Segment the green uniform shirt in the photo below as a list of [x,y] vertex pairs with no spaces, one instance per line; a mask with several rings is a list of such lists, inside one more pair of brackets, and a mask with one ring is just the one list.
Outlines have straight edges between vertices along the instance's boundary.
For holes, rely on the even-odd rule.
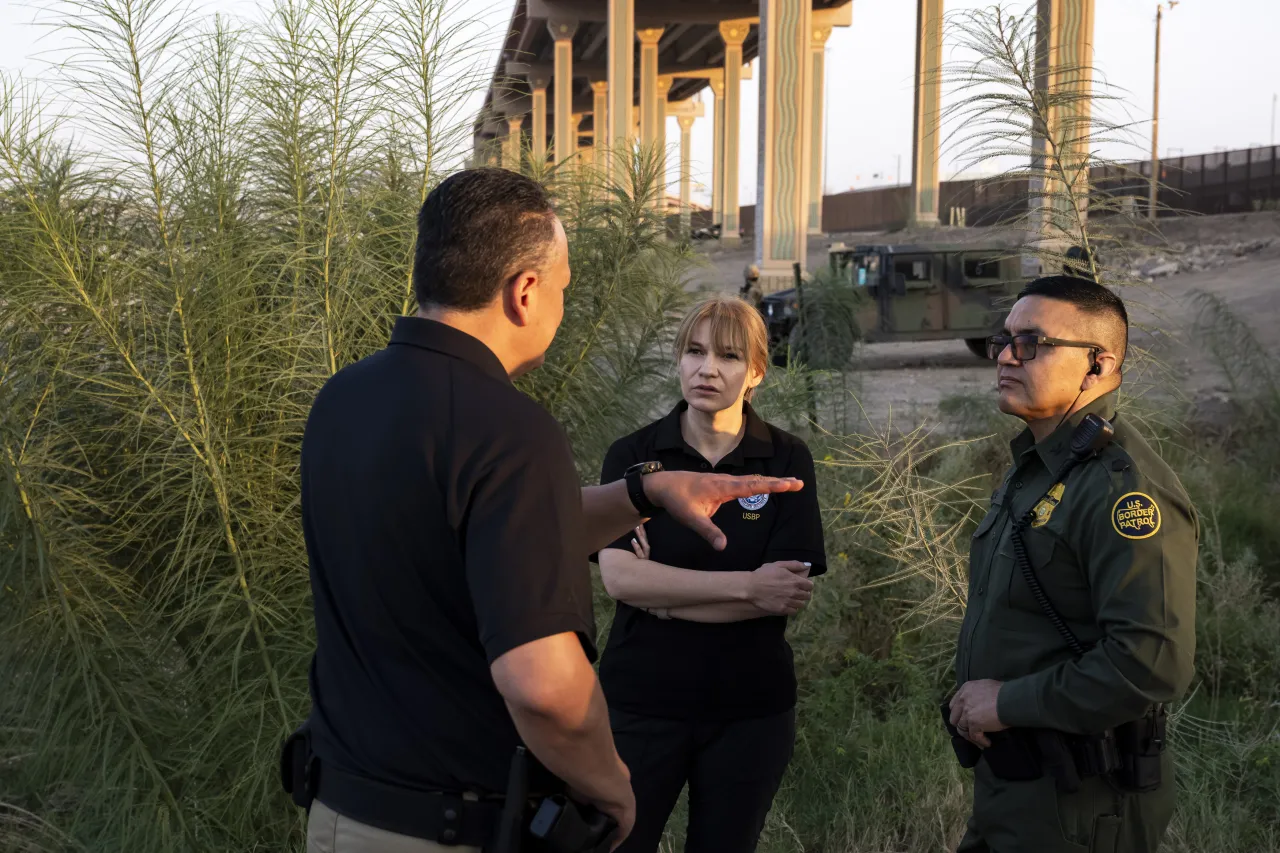
[[[998,715],[1005,726],[1050,728],[1072,733],[1096,733],[1141,716],[1151,704],[1172,702],[1186,691],[1193,671],[1198,520],[1186,493],[1175,475],[1129,423],[1115,416],[1116,394],[1096,399],[1038,445],[1028,429],[1011,443],[1014,464],[992,497],[990,509],[972,538],[967,608],[956,652],[957,685],[984,678],[1004,681],[998,700]],[[1037,603],[1017,564],[1011,536],[1014,521],[1036,507],[1036,525],[1023,530],[1023,539],[1042,588],[1087,651],[1078,661]],[[1070,457],[1069,444],[1074,427],[1091,411],[1113,422],[1115,438],[1096,458],[1077,465],[1052,497],[1058,471]]]

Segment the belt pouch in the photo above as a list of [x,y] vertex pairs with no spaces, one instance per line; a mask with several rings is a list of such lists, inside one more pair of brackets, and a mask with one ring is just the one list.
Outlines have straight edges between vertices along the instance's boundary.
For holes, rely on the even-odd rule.
[[983,750],[983,757],[992,773],[998,778],[1007,781],[1028,781],[1040,778],[1043,774],[1040,758],[1034,741],[1025,730],[1010,729],[1001,732],[989,733],[988,737],[992,745]]

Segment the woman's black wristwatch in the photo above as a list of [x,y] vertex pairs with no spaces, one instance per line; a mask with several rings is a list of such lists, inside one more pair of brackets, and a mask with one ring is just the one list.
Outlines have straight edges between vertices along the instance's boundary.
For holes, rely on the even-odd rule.
[[628,468],[624,473],[624,477],[629,497],[633,505],[642,517],[652,518],[663,512],[662,508],[654,504],[647,498],[642,481],[643,476],[664,470],[661,462],[651,461],[639,463]]

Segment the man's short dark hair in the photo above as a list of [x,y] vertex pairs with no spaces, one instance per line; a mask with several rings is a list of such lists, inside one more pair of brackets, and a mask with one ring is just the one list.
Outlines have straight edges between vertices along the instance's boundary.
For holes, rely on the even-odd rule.
[[540,183],[514,172],[493,167],[463,170],[445,179],[426,197],[419,214],[412,281],[419,304],[466,311],[479,309],[490,303],[509,279],[523,269],[538,269],[550,259],[555,232],[551,200]]
[[1036,279],[1023,288],[1018,297],[1038,296],[1065,302],[1073,305],[1087,315],[1103,320],[1106,325],[1112,329],[1116,340],[1099,342],[1107,345],[1117,356],[1121,363],[1124,359],[1128,342],[1128,314],[1123,301],[1109,288],[1088,279],[1065,275],[1056,275]]

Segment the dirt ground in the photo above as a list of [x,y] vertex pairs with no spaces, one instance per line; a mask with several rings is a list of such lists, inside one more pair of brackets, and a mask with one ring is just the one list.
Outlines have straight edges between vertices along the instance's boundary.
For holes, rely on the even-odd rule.
[[[1148,268],[1170,260],[1187,271],[1162,275],[1145,286],[1128,287],[1122,293],[1130,307],[1133,345],[1150,351],[1162,369],[1126,377],[1131,391],[1165,397],[1179,391],[1206,413],[1229,404],[1227,387],[1220,372],[1193,337],[1192,329],[1197,313],[1194,295],[1202,291],[1217,295],[1253,328],[1256,335],[1275,352],[1280,350],[1280,212],[1173,219],[1161,222],[1165,245],[1152,249]],[[952,395],[994,395],[995,377],[993,364],[972,355],[961,340],[953,341],[867,344],[859,349],[859,399],[870,417],[880,421],[892,411],[895,419],[933,411],[941,400]],[[991,229],[937,229],[927,232],[871,233],[810,238],[808,269],[826,265],[827,248],[835,240],[864,243],[983,242],[1008,239],[1008,235]],[[690,284],[697,289],[737,290],[754,248],[747,242],[732,251],[695,243],[707,262]],[[1178,258],[1195,258],[1195,262],[1176,263]],[[1208,257],[1208,269],[1199,262]]]

